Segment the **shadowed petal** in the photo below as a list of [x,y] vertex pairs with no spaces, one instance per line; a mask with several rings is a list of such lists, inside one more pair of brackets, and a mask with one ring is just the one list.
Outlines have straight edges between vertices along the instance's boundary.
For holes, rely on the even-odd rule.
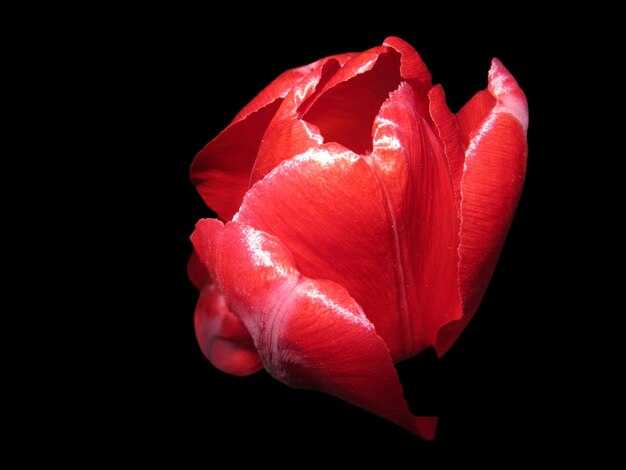
[[479,128],[480,124],[491,111],[497,102],[492,95],[486,90],[481,90],[472,97],[455,116],[458,128],[464,149],[468,147],[471,137],[472,132]]
[[230,125],[200,151],[195,158],[191,167],[191,180],[207,205],[216,212],[221,219],[230,220],[238,208],[244,195],[248,188],[249,179],[261,139],[269,123],[279,106],[282,99],[278,99],[265,107]]
[[261,369],[262,364],[251,338],[247,330],[239,318],[234,314],[216,285],[210,277],[207,266],[200,258],[194,249],[188,264],[188,274],[193,283],[201,292],[195,309],[194,322],[196,338],[201,349],[206,358],[217,368],[224,372],[239,376],[248,375]]
[[455,199],[457,203],[457,212],[460,212],[460,203],[461,197],[460,190],[465,158],[464,152],[465,148],[461,138],[461,134],[454,116],[447,106],[443,89],[441,85],[437,85],[429,91],[429,112],[443,145],[455,193]]
[[401,54],[401,62],[400,71],[402,78],[410,84],[413,90],[418,111],[422,116],[428,115],[428,102],[427,95],[432,86],[432,79],[428,69],[418,53],[409,43],[397,37],[392,36],[385,39],[383,44],[394,49]]
[[222,220],[230,220],[238,208],[245,193],[249,186],[250,176],[262,138],[269,123],[278,109],[283,98],[293,86],[320,64],[316,63],[285,72],[269,85],[242,110],[238,114],[228,127],[204,147],[196,156],[191,167],[191,180],[207,205],[215,211]]
[[365,52],[352,59],[333,76],[329,82],[303,113],[302,119],[316,126],[326,142],[337,142],[357,153],[364,154],[370,152],[372,147],[371,134],[372,123],[381,106],[391,92],[397,88],[401,80],[400,71],[400,54],[391,48],[379,47]]
[[200,260],[194,249],[191,255],[187,267],[187,271],[189,278],[194,285],[197,289],[201,289],[204,285],[211,282],[209,274],[206,267]]
[[[365,51],[354,54],[344,63],[339,71],[335,74],[322,86],[318,88],[316,95],[319,96],[327,91],[364,73],[371,71],[377,62],[381,55],[391,52],[390,48],[382,46],[378,46]],[[300,107],[299,112],[305,114],[315,102],[315,99],[309,100]]]
[[414,94],[420,98],[424,98],[432,85],[432,81],[430,73],[428,69],[415,49],[407,42],[397,37],[390,36],[385,39],[383,44],[396,50],[401,54],[401,74],[402,78],[409,82],[413,88]]
[[244,325],[227,304],[223,296],[215,284],[208,284],[201,289],[194,316],[194,324],[196,337],[202,351],[207,359],[217,368],[224,372],[238,376],[249,375],[261,369],[262,364],[251,337]]

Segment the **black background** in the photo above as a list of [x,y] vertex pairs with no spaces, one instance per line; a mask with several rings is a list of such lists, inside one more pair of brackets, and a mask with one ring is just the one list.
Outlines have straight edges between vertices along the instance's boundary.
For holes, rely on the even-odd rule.
[[[558,115],[563,98],[546,79],[564,70],[570,38],[550,33],[549,21],[535,23],[531,35],[497,17],[451,23],[427,16],[410,20],[387,14],[369,20],[345,19],[320,11],[256,21],[253,28],[236,18],[210,14],[180,18],[165,12],[116,17],[109,27],[93,30],[87,21],[48,52],[61,51],[72,71],[60,89],[71,90],[74,104],[65,106],[77,119],[68,133],[80,157],[43,164],[65,172],[79,171],[82,177],[71,177],[72,189],[49,194],[53,207],[72,206],[71,216],[56,212],[52,227],[65,224],[62,240],[40,273],[23,266],[16,274],[25,299],[39,277],[59,281],[59,265],[72,266],[49,296],[67,308],[67,314],[53,320],[40,310],[42,324],[71,329],[71,340],[56,341],[53,356],[72,384],[64,394],[68,405],[59,407],[56,396],[43,399],[42,409],[75,410],[77,435],[107,428],[107,438],[95,442],[99,458],[128,454],[143,459],[203,459],[208,465],[216,455],[277,465],[295,454],[307,462],[415,462],[432,459],[533,460],[552,449],[562,432],[560,384],[563,373],[557,343],[561,316],[554,291],[563,248],[557,243],[564,196],[554,183],[562,180],[566,153],[559,143]],[[404,38],[417,49],[432,73],[434,83],[443,83],[451,110],[456,111],[478,90],[485,88],[491,59],[498,56],[526,92],[530,109],[528,173],[522,199],[493,280],[477,314],[450,352],[440,360],[430,350],[397,366],[412,412],[441,417],[434,442],[424,442],[393,424],[321,393],[290,389],[263,372],[241,379],[218,372],[203,356],[194,338],[193,315],[197,292],[185,275],[191,247],[188,239],[198,218],[212,216],[189,181],[188,168],[196,153],[228,124],[241,107],[282,71],[337,53],[364,50],[380,44],[389,34]],[[28,235],[30,254],[43,244],[41,230]],[[38,209],[31,203],[21,211],[22,221],[32,222]],[[52,100],[60,106],[66,93],[57,93]],[[86,34],[90,41],[80,51],[77,45]],[[48,85],[42,95],[56,87]]]

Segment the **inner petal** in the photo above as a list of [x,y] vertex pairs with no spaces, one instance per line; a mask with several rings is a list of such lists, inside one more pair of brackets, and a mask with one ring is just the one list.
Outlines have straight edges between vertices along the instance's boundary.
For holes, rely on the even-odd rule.
[[482,90],[474,95],[455,116],[457,125],[459,129],[464,148],[467,149],[472,136],[473,131],[477,129],[481,123],[492,110],[497,102],[487,90]]
[[397,88],[401,81],[400,68],[400,54],[393,50],[389,50],[378,57],[375,64],[371,69],[328,89],[320,96],[316,100],[306,112],[302,118],[318,127],[325,142],[337,142],[358,154],[366,154],[372,151],[372,140],[371,131],[374,120],[383,104],[391,92]]

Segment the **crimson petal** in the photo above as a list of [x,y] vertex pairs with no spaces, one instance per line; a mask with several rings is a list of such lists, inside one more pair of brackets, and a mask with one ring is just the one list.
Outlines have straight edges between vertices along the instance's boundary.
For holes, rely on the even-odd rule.
[[434,342],[436,333],[443,324],[461,316],[457,279],[457,241],[458,225],[451,180],[440,143],[423,118],[416,113],[412,88],[404,82],[387,100],[375,121],[373,153],[364,158],[335,143],[325,144],[282,163],[249,191],[235,220],[278,237],[290,249],[302,274],[312,278],[330,280],[343,286],[362,308],[388,346],[395,362],[410,357]]
[[250,175],[255,161],[261,140],[269,123],[278,109],[283,98],[294,85],[319,64],[317,62],[308,66],[298,68],[283,73],[250,102],[235,118],[228,127],[210,142],[198,153],[191,166],[191,180],[206,203],[210,207],[224,220],[230,220],[238,208],[245,193],[249,186]]
[[365,154],[372,150],[371,131],[373,121],[383,103],[392,91],[397,88],[401,80],[400,69],[402,56],[391,48],[378,47],[358,55],[351,60],[334,75],[328,83],[303,112],[302,119],[316,126],[326,142],[337,142],[357,153]]
[[[392,49],[384,46],[378,46],[365,51],[353,54],[346,62],[337,73],[332,76],[316,93],[318,97],[327,91],[366,72],[370,72],[382,54],[388,54]],[[306,102],[298,111],[304,115],[315,102],[315,98]]]
[[462,142],[465,150],[467,148],[471,139],[471,135],[480,125],[483,120],[491,111],[497,102],[492,95],[486,90],[481,90],[472,97],[455,116],[455,118]]
[[194,324],[196,338],[203,354],[214,366],[224,372],[239,376],[248,375],[262,369],[262,364],[247,330],[241,321],[230,308],[225,299],[211,278],[206,265],[194,250],[188,264],[188,274],[193,283],[201,292],[195,309]]
[[248,331],[238,317],[229,307],[223,296],[215,284],[208,284],[200,289],[200,295],[196,307],[194,318],[194,323],[196,338],[204,355],[215,367],[224,372],[237,376],[244,376],[256,372],[262,368],[262,363]]
[[383,44],[394,49],[401,54],[401,62],[400,71],[402,78],[412,86],[416,100],[416,104],[421,115],[425,116],[428,112],[428,104],[427,95],[432,86],[432,79],[428,69],[418,53],[409,43],[397,37],[392,36],[385,39]]
[[449,109],[445,100],[445,94],[441,85],[437,85],[429,91],[429,112],[443,145],[451,176],[454,188],[455,198],[457,205],[457,212],[460,212],[460,208],[461,194],[460,190],[465,158],[464,148],[459,129],[454,115]]
[[237,114],[233,120],[235,122],[242,120],[252,113],[257,111],[272,103],[277,99],[285,97],[293,87],[296,84],[303,78],[319,67],[324,60],[322,59],[307,65],[288,70],[282,73],[267,86],[258,94]]
[[374,125],[374,152],[366,158],[383,190],[394,235],[391,251],[396,253],[396,285],[406,298],[408,317],[405,328],[411,332],[411,347],[406,350],[407,357],[412,357],[426,347],[434,345],[438,330],[450,321],[462,317],[461,304],[457,280],[459,219],[457,214],[454,187],[443,145],[431,128],[432,121],[428,120],[413,105],[415,92],[403,83],[382,107]]
[[471,122],[478,123],[477,127],[468,132],[471,137],[465,155],[465,168],[461,185],[462,198],[459,255],[459,282],[464,314],[463,318],[448,325],[439,333],[435,347],[439,355],[444,355],[474,314],[490,280],[509,228],[522,190],[526,166],[528,113],[526,98],[513,77],[498,60],[494,59],[489,74],[488,92],[496,103],[480,121],[476,118],[485,104],[485,98],[472,99],[466,115],[474,116]]
[[401,55],[401,74],[402,78],[409,82],[413,88],[416,95],[420,98],[424,98],[432,85],[432,81],[430,73],[417,51],[407,42],[397,37],[390,36],[385,39],[383,44],[397,50]]
[[196,288],[201,289],[206,283],[210,282],[210,277],[206,267],[200,260],[194,249],[191,255],[187,267],[187,271],[189,278],[193,284]]
[[220,287],[252,335],[267,370],[278,379],[291,386],[326,392],[392,421],[425,439],[433,439],[437,419],[430,417],[415,417],[410,412],[387,347],[357,304],[342,287],[330,281],[317,281],[303,276],[296,269],[293,259],[285,246],[276,238],[238,222],[231,222],[224,226],[217,220],[205,219],[197,224],[192,240],[201,259],[219,280]]
[[299,107],[304,106],[319,93],[338,70],[356,54],[348,53],[334,56],[318,61],[320,65],[312,69],[308,75],[295,84],[283,101],[272,120],[269,124],[262,140],[250,179],[250,185],[259,180],[281,162],[305,151],[306,149],[321,143],[322,139],[317,128],[299,119]]

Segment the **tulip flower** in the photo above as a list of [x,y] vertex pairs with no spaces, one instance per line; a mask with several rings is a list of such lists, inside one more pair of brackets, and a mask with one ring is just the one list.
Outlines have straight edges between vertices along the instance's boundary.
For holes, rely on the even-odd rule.
[[194,249],[189,265],[190,278],[201,292],[195,314],[195,332],[203,353],[216,368],[239,377],[264,369],[289,386],[323,391],[389,420],[426,439],[433,439],[437,418],[411,415],[394,365],[432,346],[440,357],[452,346],[479,306],[497,262],[522,189],[526,165],[528,113],[525,95],[502,63],[493,59],[487,84],[455,115],[447,107],[442,86],[432,84],[429,72],[416,51],[400,38],[390,37],[379,46],[361,53],[338,54],[283,73],[237,114],[232,123],[200,151],[191,166],[191,179],[207,205],[217,213],[218,219],[200,219],[191,238]]

